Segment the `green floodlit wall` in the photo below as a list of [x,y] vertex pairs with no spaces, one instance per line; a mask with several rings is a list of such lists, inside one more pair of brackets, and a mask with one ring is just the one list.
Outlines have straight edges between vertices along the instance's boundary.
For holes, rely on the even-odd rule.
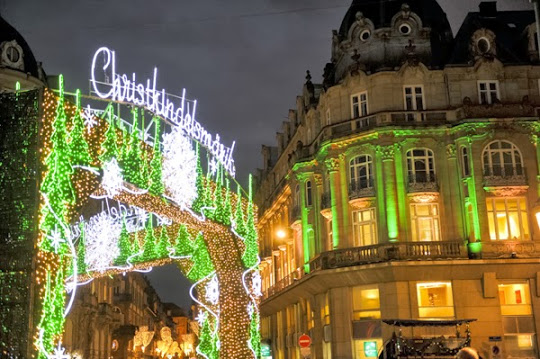
[[32,292],[31,279],[34,242],[37,231],[37,202],[38,160],[39,152],[37,148],[39,109],[39,90],[18,93],[0,93],[0,267],[0,357],[19,358],[28,358],[31,350],[32,318],[29,314],[32,310]]

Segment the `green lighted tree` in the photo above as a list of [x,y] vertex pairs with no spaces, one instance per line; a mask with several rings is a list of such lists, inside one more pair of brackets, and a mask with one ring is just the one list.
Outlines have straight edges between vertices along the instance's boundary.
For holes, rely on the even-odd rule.
[[160,237],[158,243],[156,251],[157,253],[157,257],[160,258],[167,258],[169,255],[169,249],[171,245],[170,239],[167,232],[166,226],[162,226],[161,231]]
[[244,238],[245,240],[245,251],[242,257],[242,261],[246,267],[250,268],[258,264],[258,253],[259,251],[257,237],[257,232],[255,224],[253,208],[252,195],[252,178],[250,174],[249,179],[249,197],[247,209],[247,218]]
[[205,242],[202,233],[199,233],[195,240],[193,253],[192,257],[193,265],[190,270],[187,274],[187,278],[194,282],[198,281],[212,273],[214,271],[214,267]]
[[160,141],[160,122],[158,118],[154,118],[155,130],[155,134],[152,159],[150,163],[150,167],[151,171],[150,176],[150,184],[149,191],[153,194],[158,196],[164,194],[164,189],[162,173],[162,155],[159,147]]
[[192,205],[192,209],[196,212],[200,212],[205,203],[205,183],[201,164],[200,157],[200,146],[198,142],[196,144],[196,160],[197,158],[196,173],[197,175],[196,180],[197,196]]
[[260,320],[258,311],[254,311],[251,318],[250,325],[250,340],[249,344],[250,348],[254,351],[256,359],[261,357],[261,340],[259,324]]
[[72,130],[69,135],[69,146],[71,163],[74,165],[82,165],[86,166],[91,164],[92,160],[89,151],[89,147],[87,142],[84,136],[84,122],[81,115],[80,95],[80,91],[78,89],[76,92],[76,106],[75,115],[73,119],[73,126]]
[[208,319],[205,319],[200,332],[199,340],[199,344],[197,350],[205,355],[208,359],[214,359],[218,358],[218,355],[216,345],[216,341],[212,332],[209,321]]
[[235,226],[235,230],[240,236],[244,236],[246,231],[242,206],[242,199],[240,186],[238,186],[237,190],[237,194],[236,209],[234,217]]
[[226,192],[225,196],[224,205],[222,216],[222,223],[227,226],[230,226],[231,224],[232,208],[230,192],[230,184],[228,179],[226,179]]
[[81,222],[79,225],[80,231],[80,236],[78,245],[77,250],[77,269],[78,273],[85,273],[87,269],[85,260],[86,254],[85,232],[85,228],[84,223]]
[[[66,215],[66,206],[75,202],[75,194],[72,183],[71,176],[73,173],[73,169],[71,165],[69,147],[67,143],[67,134],[66,123],[67,119],[64,106],[64,92],[63,77],[60,75],[59,79],[60,91],[56,112],[56,116],[52,126],[53,131],[51,137],[51,141],[52,145],[51,152],[45,161],[47,170],[41,186],[41,191],[47,195],[48,205],[43,206],[41,228],[46,234],[51,234],[55,228],[64,228],[67,222]],[[44,250],[49,251],[53,250],[49,236],[45,236],[40,246]],[[63,232],[63,237],[67,234]]]
[[118,243],[119,250],[119,254],[114,263],[117,265],[127,265],[127,260],[131,254],[131,247],[130,236],[127,230],[125,219],[122,222],[122,227]]
[[110,161],[114,158],[118,158],[118,152],[117,139],[116,128],[114,118],[114,112],[112,104],[109,104],[105,110],[105,114],[107,118],[108,126],[107,130],[105,133],[105,138],[101,146],[101,154],[99,158],[103,164]]
[[193,245],[188,231],[186,225],[182,224],[180,227],[177,237],[175,247],[175,256],[191,256],[193,253]]
[[127,152],[123,162],[124,167],[123,169],[126,180],[133,184],[139,186],[144,182],[142,174],[143,168],[143,163],[140,140],[140,133],[138,125],[138,111],[135,107],[132,112],[133,116],[133,121],[132,130],[129,139]]
[[134,263],[139,262],[142,255],[141,253],[141,249],[140,244],[138,238],[138,233],[136,232],[134,232],[134,238],[132,244],[132,255],[134,255],[133,259],[132,257],[132,262]]
[[152,215],[150,215],[146,226],[146,235],[144,239],[143,252],[141,258],[142,261],[148,261],[152,260],[156,258],[156,241],[152,221]]
[[63,256],[60,256],[60,265],[57,274],[53,291],[53,305],[54,309],[51,318],[52,323],[53,321],[53,333],[59,335],[63,333],[64,323],[65,322],[64,313],[66,295],[65,288],[65,275],[63,265]]

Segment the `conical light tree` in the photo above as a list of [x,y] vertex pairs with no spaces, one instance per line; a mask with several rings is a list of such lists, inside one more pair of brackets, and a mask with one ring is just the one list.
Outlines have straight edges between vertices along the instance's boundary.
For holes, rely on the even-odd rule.
[[186,226],[183,224],[180,226],[176,241],[175,247],[175,255],[184,257],[187,256],[191,256],[193,253],[193,246],[191,238]]
[[78,245],[77,248],[77,267],[78,273],[85,273],[87,268],[86,265],[85,259],[86,253],[85,248],[86,250],[85,235],[85,228],[84,223],[80,223],[79,228],[80,226],[80,232],[81,232]]
[[157,258],[167,258],[169,255],[169,249],[171,245],[170,239],[167,232],[166,226],[162,226],[161,231],[160,237],[158,243],[156,251],[157,253]]
[[128,147],[127,153],[123,161],[124,169],[124,174],[127,181],[138,186],[143,183],[142,173],[143,167],[140,138],[140,132],[138,126],[138,111],[135,107],[132,112],[133,116],[133,120],[132,129],[128,143]]
[[122,228],[120,234],[119,241],[118,239],[119,254],[114,263],[117,265],[127,265],[127,260],[131,254],[131,249],[132,251],[131,245],[130,238],[129,234],[127,230],[125,219],[122,222]]
[[156,258],[156,241],[152,221],[152,215],[150,215],[146,226],[146,235],[144,239],[142,261],[148,261],[152,260]]
[[155,195],[160,196],[164,193],[164,189],[162,169],[162,155],[159,147],[160,145],[160,123],[159,119],[155,118],[153,119],[155,126],[155,135],[154,142],[152,159],[150,163],[150,185],[149,189],[150,193]]
[[105,138],[101,146],[101,154],[99,158],[103,164],[109,162],[114,158],[118,158],[118,152],[116,127],[114,117],[114,112],[112,104],[109,104],[105,111],[105,115],[107,119],[108,125],[107,131],[105,133]]
[[193,255],[192,257],[193,265],[190,270],[187,274],[187,278],[195,282],[207,276],[212,273],[215,269],[209,254],[207,246],[202,233],[199,233],[195,239]]
[[78,89],[76,92],[76,106],[75,115],[73,118],[73,127],[70,133],[69,138],[69,146],[71,162],[74,165],[79,165],[88,166],[93,161],[89,153],[89,147],[84,135],[85,126],[81,115],[80,92]]

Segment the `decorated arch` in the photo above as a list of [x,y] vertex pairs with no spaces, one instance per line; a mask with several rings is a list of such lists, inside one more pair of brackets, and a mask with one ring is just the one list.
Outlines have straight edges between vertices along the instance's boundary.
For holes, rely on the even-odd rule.
[[186,100],[185,91],[178,98],[156,89],[157,70],[144,84],[137,82],[136,77],[116,74],[114,51],[101,47],[94,57],[92,69],[92,94],[81,99],[80,92],[66,95],[61,75],[58,93],[45,89],[40,133],[42,170],[40,186],[40,209],[37,270],[37,283],[41,301],[40,318],[34,341],[40,357],[49,359],[69,357],[61,343],[65,319],[70,310],[79,287],[98,277],[134,271],[145,271],[156,266],[175,263],[193,284],[191,290],[200,309],[198,319],[200,326],[197,354],[202,358],[259,358],[260,352],[258,299],[261,289],[257,237],[255,225],[256,209],[252,202],[251,179],[247,193],[236,181],[233,155],[234,143],[228,147],[222,144],[219,135],[208,133],[196,119],[196,102]]

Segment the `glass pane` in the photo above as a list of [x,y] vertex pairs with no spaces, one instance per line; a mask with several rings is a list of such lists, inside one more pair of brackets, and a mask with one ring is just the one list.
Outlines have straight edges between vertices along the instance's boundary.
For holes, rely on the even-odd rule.
[[419,232],[420,237],[419,240],[422,241],[432,241],[433,239],[432,226],[432,219],[430,218],[419,218],[418,220]]
[[487,89],[486,87],[486,83],[480,83],[479,86],[481,91],[485,91]]
[[418,204],[414,205],[416,208],[416,214],[419,216],[429,216],[430,214],[430,210],[429,205],[423,204]]

